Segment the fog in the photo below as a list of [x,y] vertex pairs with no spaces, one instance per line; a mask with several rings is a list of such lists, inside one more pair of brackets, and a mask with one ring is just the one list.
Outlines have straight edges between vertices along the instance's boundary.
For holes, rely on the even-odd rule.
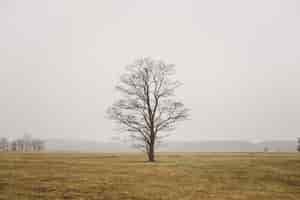
[[299,136],[300,128],[300,4],[298,0],[282,1],[274,0],[232,1],[190,1],[159,0],[145,1],[122,0],[80,1],[55,0],[43,1],[1,0],[0,5],[0,135],[12,138],[21,137],[25,132],[42,139],[56,138],[108,141],[120,134],[114,130],[114,125],[106,116],[106,109],[119,97],[114,88],[126,65],[131,64],[135,59],[148,56],[176,65],[176,76],[183,84],[177,91],[176,95],[191,111],[191,119],[180,124],[172,134],[170,140],[248,140],[252,141],[269,140],[294,140]]

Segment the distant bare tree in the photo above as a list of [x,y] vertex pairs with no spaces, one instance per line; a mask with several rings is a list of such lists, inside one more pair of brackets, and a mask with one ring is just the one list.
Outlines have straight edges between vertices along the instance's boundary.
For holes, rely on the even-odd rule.
[[11,142],[11,149],[10,147],[11,151],[17,151],[17,141],[15,140]]
[[298,144],[297,149],[299,153],[300,151],[300,138],[298,138]]
[[162,61],[154,60],[150,58],[141,58],[126,68],[127,72],[120,78],[120,82],[116,88],[123,96],[119,101],[115,102],[108,112],[110,118],[119,124],[121,129],[129,133],[129,136],[135,140],[134,146],[146,152],[148,157],[148,160],[152,162],[155,161],[155,146],[159,141],[167,135],[162,132],[170,131],[174,129],[177,122],[187,119],[188,115],[188,111],[181,102],[172,99],[175,89],[181,86],[179,82],[171,79],[171,76],[175,73],[173,64],[166,64]]
[[21,152],[25,152],[26,150],[25,145],[26,147],[24,140],[22,139],[17,139],[16,142],[16,151]]
[[33,140],[31,134],[25,133],[23,136],[22,140],[23,144],[23,150],[24,152],[28,152],[33,151],[33,147],[32,142]]
[[45,150],[44,149],[44,142],[42,140],[36,139],[34,140],[32,140],[32,147],[33,151],[38,152]]
[[0,151],[4,151],[5,152],[9,150],[9,142],[7,138],[1,138],[0,141]]

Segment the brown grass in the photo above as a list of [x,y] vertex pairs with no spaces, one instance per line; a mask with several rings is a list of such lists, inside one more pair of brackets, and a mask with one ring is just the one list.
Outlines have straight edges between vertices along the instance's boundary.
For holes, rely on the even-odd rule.
[[271,200],[277,200],[300,199],[300,154],[288,154],[238,153],[208,154],[204,153],[194,154],[160,154],[156,163],[145,162],[145,157],[140,154],[73,154],[63,153],[21,154],[9,153],[0,155],[0,199],[16,200],[51,199],[117,199],[147,199],[151,200],[162,199],[179,200],[215,199],[258,200],[262,199]]

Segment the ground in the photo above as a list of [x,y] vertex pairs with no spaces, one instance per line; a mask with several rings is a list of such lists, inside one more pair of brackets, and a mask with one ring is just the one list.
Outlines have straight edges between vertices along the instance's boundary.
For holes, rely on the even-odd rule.
[[45,153],[28,154],[2,153],[0,157],[0,199],[13,200],[17,199],[24,200],[41,199],[45,200],[64,199],[100,199],[111,200],[134,199],[151,200],[162,199],[179,200],[215,199],[258,200],[262,199],[271,200],[277,200],[300,199],[300,154],[294,153],[185,153],[159,154],[156,163],[145,162],[145,156],[141,154],[105,154]]

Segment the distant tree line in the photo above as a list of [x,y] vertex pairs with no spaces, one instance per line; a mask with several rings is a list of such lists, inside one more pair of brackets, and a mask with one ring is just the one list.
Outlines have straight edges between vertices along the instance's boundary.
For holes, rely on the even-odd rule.
[[8,151],[17,152],[39,152],[44,150],[45,148],[45,142],[39,139],[34,139],[30,137],[32,136],[26,135],[25,134],[23,138],[22,138],[10,141],[6,138],[1,138],[0,141],[0,152],[10,152]]

